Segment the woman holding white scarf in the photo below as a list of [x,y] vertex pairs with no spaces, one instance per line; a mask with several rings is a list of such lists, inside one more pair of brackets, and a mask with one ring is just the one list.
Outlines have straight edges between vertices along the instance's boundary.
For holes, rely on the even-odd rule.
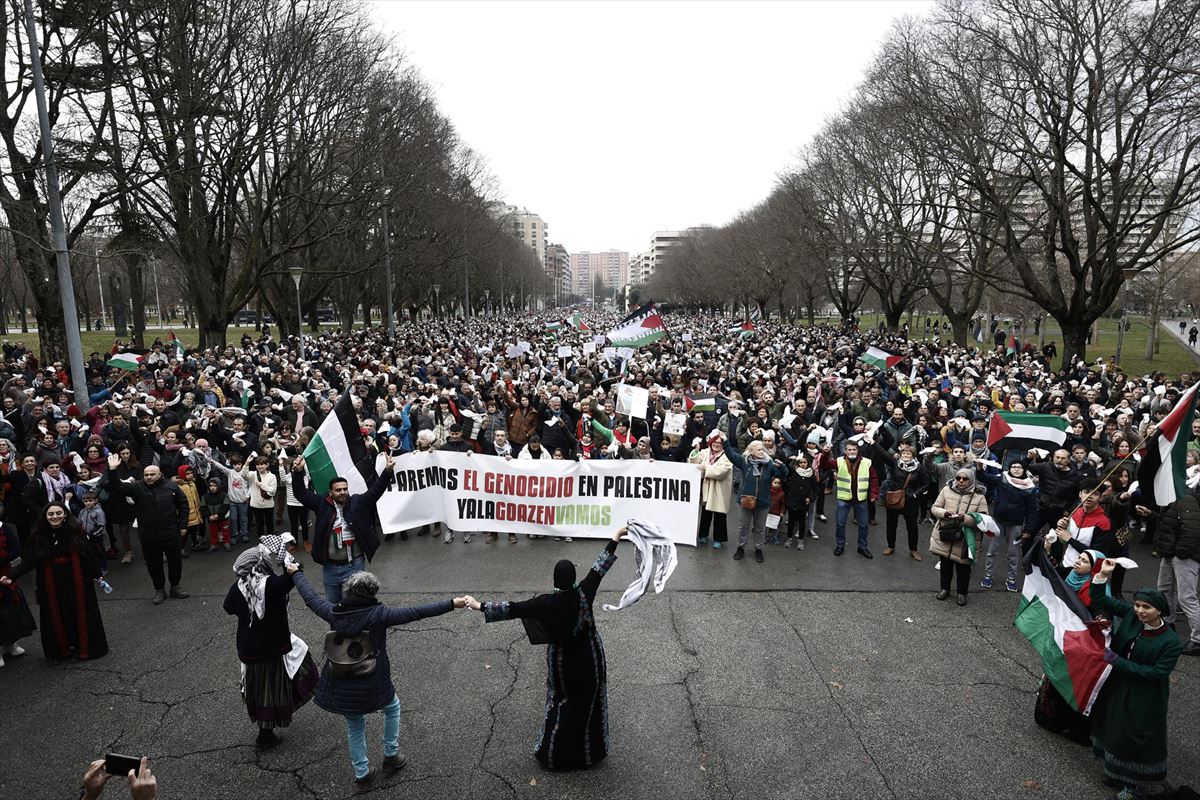
[[291,574],[276,574],[276,568],[284,565],[287,554],[285,541],[275,534],[262,537],[259,545],[241,553],[232,569],[239,578],[230,589],[224,602],[224,611],[238,618],[237,649],[242,666],[242,694],[250,719],[259,726],[257,746],[268,747],[279,742],[275,729],[289,726],[294,713],[313,697],[319,678],[319,673],[305,643],[290,633],[287,609],[288,595],[295,586]]

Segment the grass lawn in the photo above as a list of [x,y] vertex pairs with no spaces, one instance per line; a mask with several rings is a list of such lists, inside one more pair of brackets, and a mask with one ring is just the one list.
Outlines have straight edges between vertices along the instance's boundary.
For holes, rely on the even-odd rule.
[[[90,352],[99,352],[103,355],[109,352],[116,337],[112,330],[105,331],[81,331],[82,348],[85,360]],[[156,327],[149,327],[144,334],[147,345],[157,338],[165,339],[168,331],[173,330],[186,347],[195,346],[199,339],[198,328],[184,328],[180,326],[161,330]],[[36,351],[38,344],[38,336],[36,332],[25,334],[10,328],[10,334],[4,338],[12,342],[20,342]],[[244,332],[252,336],[256,336],[254,327],[231,327],[227,328],[227,342],[236,344]],[[278,336],[278,327],[272,326],[272,334]]]
[[[1127,331],[1122,348],[1122,368],[1134,375],[1141,375],[1158,369],[1170,376],[1177,376],[1184,372],[1194,372],[1200,369],[1200,354],[1189,349],[1164,328],[1159,331],[1159,351],[1152,362],[1144,358],[1150,319],[1143,317],[1132,317],[1132,327]],[[1116,352],[1117,336],[1117,320],[1103,319],[1098,322],[1098,337],[1087,349],[1089,361],[1100,357],[1107,359]],[[1052,320],[1046,322],[1046,341],[1056,341],[1061,355],[1063,340],[1058,324]],[[877,325],[881,315],[863,314],[860,323],[865,326]],[[923,320],[914,316],[914,325],[919,335],[924,333]],[[1038,337],[1032,335],[1032,326],[1026,325],[1027,334],[1036,345]],[[834,323],[838,320],[827,320]]]

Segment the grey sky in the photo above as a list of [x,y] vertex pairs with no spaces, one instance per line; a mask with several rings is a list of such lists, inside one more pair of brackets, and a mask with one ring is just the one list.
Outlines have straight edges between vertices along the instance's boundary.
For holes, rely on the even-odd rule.
[[894,19],[906,14],[922,14],[932,3],[901,0],[886,2],[711,2],[471,1],[384,0],[376,3],[377,17],[435,89],[441,109],[455,124],[464,140],[486,159],[504,200],[540,214],[549,225],[550,239],[571,251],[615,249],[643,251],[654,230],[723,223],[767,196],[778,172],[792,164],[798,149],[850,93]]

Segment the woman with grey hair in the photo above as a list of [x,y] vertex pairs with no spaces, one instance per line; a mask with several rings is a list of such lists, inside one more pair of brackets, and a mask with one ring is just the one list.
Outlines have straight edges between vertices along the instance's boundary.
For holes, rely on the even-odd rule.
[[259,545],[243,552],[232,567],[238,580],[230,588],[223,606],[226,613],[237,617],[237,652],[242,665],[242,694],[250,719],[259,726],[257,745],[268,748],[280,741],[274,729],[289,726],[294,712],[312,699],[318,679],[316,667],[305,643],[291,634],[287,611],[288,595],[295,586],[291,574],[275,574],[287,559],[286,547],[281,536],[263,536]]
[[[400,703],[392,679],[387,647],[387,630],[391,627],[442,614],[467,605],[471,598],[464,596],[408,608],[384,606],[377,598],[381,583],[371,572],[357,572],[344,581],[342,601],[335,605],[317,594],[294,560],[287,568],[308,608],[331,625],[331,635],[326,637],[326,663],[322,669],[315,701],[322,709],[345,716],[349,750],[357,787],[373,785],[379,769],[370,767],[365,733],[366,715],[378,711],[384,712],[383,746],[384,752],[383,768],[385,772],[396,772],[405,766],[406,760],[399,752]],[[336,665],[329,659],[335,655],[339,659]],[[330,647],[340,648],[336,655]]]

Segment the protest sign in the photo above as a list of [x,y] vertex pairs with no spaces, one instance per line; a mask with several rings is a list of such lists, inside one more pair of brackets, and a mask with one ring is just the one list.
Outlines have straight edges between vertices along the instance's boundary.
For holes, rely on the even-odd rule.
[[526,461],[442,451],[405,455],[395,460],[395,479],[376,505],[384,531],[396,531],[436,522],[458,531],[492,531],[605,539],[632,517],[652,522],[676,543],[694,545],[699,509],[699,472],[690,465],[636,460]]
[[669,413],[665,415],[663,430],[665,434],[681,436],[685,433],[687,421],[686,413]]
[[617,394],[616,413],[644,419],[649,400],[649,390],[642,387],[620,383],[617,387]]

